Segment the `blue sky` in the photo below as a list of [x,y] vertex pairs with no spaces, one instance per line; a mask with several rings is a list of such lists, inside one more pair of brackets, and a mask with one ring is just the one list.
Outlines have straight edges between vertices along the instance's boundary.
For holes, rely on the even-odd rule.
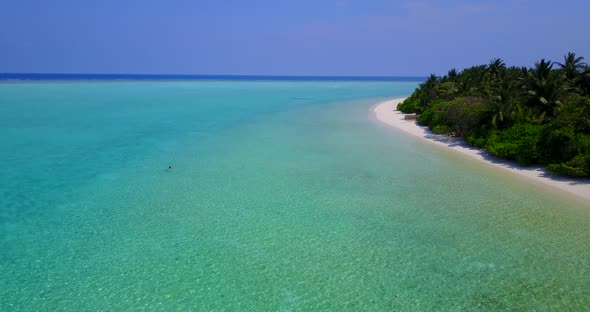
[[541,57],[559,61],[565,53],[572,51],[590,59],[590,27],[587,23],[590,1],[574,0],[549,1],[516,0],[512,1],[448,0],[393,1],[379,0],[253,0],[249,1],[177,0],[158,1],[142,0],[52,0],[2,0],[0,4],[0,72],[75,73],[123,73],[313,75],[401,75],[424,76],[430,73],[444,73],[450,68],[460,68],[488,62],[491,58],[502,57],[510,65],[530,65]]

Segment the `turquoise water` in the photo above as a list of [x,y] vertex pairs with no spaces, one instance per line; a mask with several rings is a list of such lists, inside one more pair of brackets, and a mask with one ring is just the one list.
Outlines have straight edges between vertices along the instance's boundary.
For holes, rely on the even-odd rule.
[[459,311],[488,310],[585,311],[590,305],[590,210],[587,206],[470,160],[419,142],[369,120],[369,108],[382,98],[407,95],[416,87],[416,82],[231,82],[76,82],[0,84],[0,160],[5,165],[0,180],[0,311],[88,310],[224,311]]

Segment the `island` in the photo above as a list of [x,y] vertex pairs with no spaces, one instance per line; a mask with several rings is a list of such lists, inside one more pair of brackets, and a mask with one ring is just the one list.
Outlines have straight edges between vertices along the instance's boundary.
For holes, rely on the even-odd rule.
[[523,166],[542,165],[549,171],[562,176],[581,178],[590,178],[590,68],[582,58],[571,52],[565,55],[562,63],[541,59],[532,67],[508,67],[502,59],[492,59],[488,65],[475,66],[459,71],[452,69],[444,76],[430,75],[410,96],[396,106],[398,110],[407,114],[416,114],[417,124],[428,127],[433,133],[462,138],[469,145],[485,149],[498,158],[514,161]]

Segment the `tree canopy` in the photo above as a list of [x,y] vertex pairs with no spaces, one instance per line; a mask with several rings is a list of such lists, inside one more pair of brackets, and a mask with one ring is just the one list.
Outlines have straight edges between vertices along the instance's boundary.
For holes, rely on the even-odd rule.
[[489,150],[494,155],[526,165],[538,164],[547,166],[548,170],[562,175],[590,178],[590,67],[584,62],[584,58],[570,52],[564,58],[562,63],[542,59],[529,68],[523,67],[507,67],[502,59],[493,59],[486,65],[470,67],[459,72],[453,68],[444,76],[431,75],[397,108],[402,112],[420,114],[419,124],[431,127],[432,132],[462,136],[469,144]]

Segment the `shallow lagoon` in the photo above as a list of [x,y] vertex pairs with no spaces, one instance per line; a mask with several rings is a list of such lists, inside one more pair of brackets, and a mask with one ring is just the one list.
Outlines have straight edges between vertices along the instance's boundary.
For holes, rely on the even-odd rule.
[[0,160],[6,165],[0,178],[1,310],[250,310],[399,310],[583,310],[590,305],[590,208],[483,165],[424,144],[370,121],[369,108],[383,98],[411,94],[416,82],[228,81],[143,82],[76,82],[0,84]]

